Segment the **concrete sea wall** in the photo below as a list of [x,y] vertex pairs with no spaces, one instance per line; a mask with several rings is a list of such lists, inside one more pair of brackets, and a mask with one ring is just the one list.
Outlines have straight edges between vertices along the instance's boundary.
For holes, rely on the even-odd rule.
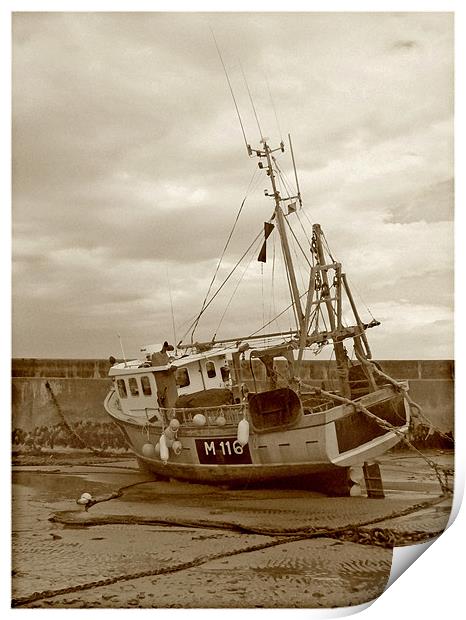
[[[125,447],[121,436],[104,411],[103,402],[111,382],[108,377],[109,362],[101,359],[14,359],[12,363],[12,419],[13,443],[17,445],[28,445],[32,448],[39,446],[52,448],[60,446],[82,447],[69,429],[73,427],[86,444],[100,449]],[[426,416],[445,433],[452,433],[454,422],[454,363],[450,360],[387,360],[379,362],[385,372],[397,379],[409,380],[411,398],[421,405]],[[334,364],[327,361],[304,361],[301,375],[304,381],[331,389],[335,378]],[[254,389],[254,381],[258,387],[265,382],[264,366],[258,360],[254,360],[252,368],[248,360],[242,363],[243,376],[250,389]]]

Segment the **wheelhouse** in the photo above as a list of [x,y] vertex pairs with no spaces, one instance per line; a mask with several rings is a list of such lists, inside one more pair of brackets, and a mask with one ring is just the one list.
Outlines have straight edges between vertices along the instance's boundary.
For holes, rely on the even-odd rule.
[[174,407],[178,397],[202,391],[231,387],[230,371],[225,353],[216,351],[182,357],[173,360],[164,366],[154,367],[148,361],[144,362],[137,360],[115,364],[109,372],[122,412],[127,415],[152,417],[159,408]]

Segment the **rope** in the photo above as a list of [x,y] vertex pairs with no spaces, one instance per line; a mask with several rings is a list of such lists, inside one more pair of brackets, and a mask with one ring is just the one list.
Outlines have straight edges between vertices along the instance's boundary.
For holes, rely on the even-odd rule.
[[255,551],[291,542],[289,538],[251,545],[246,548],[202,556],[191,561],[179,563],[174,566],[164,567],[101,579],[83,584],[50,590],[46,590],[39,592],[35,592],[29,596],[19,597],[12,600],[12,607],[18,607],[32,603],[40,600],[57,596],[64,595],[110,585],[121,582],[130,581],[147,577],[169,574],[192,568],[201,566],[206,563],[215,560]]
[[[405,434],[392,424],[376,415],[358,402],[303,382],[300,377],[294,377],[290,380],[300,389],[303,388],[310,391],[311,395],[323,396],[340,403],[350,405],[356,410],[364,414],[375,422],[382,428],[390,432],[394,432],[406,445],[420,456],[433,470],[436,476],[442,491],[442,496],[450,495],[452,492],[448,485],[448,477],[451,473],[450,469],[439,465],[423,453],[407,438]],[[396,381],[378,369],[374,363],[359,356],[355,350],[355,352],[358,358],[361,362],[371,366],[373,371],[393,386],[398,392],[402,393],[411,408],[422,411],[420,406],[411,399],[404,384]],[[277,370],[276,371],[278,376],[283,380],[289,382],[288,378]]]
[[355,354],[358,360],[363,364],[370,367],[375,373],[393,386],[397,391],[401,391],[411,407],[417,411],[417,415],[420,419],[425,421],[430,428],[429,435],[431,434],[430,430],[437,432],[442,437],[454,443],[454,440],[448,435],[444,433],[429,420],[424,414],[420,405],[413,401],[409,394],[408,390],[403,383],[397,381],[392,378],[379,369],[374,363],[364,358],[355,350]]
[[[378,517],[357,523],[348,523],[341,526],[331,527],[306,527],[271,529],[265,527],[242,525],[241,523],[198,519],[194,520],[164,517],[156,518],[148,516],[139,516],[118,514],[112,515],[99,515],[95,517],[79,518],[79,525],[89,527],[93,526],[126,524],[133,525],[158,525],[177,526],[193,528],[206,528],[240,532],[245,534],[277,537],[282,536],[293,537],[298,536],[300,540],[319,537],[330,537],[337,538],[340,533],[354,532],[374,524],[403,517],[419,511],[428,509],[446,500],[445,495],[436,497]],[[77,522],[73,519],[59,514],[49,518],[52,522],[67,525],[71,525]],[[114,497],[104,497],[100,500],[96,501],[91,505],[121,496],[115,492]],[[127,486],[135,486],[153,480]]]
[[[50,590],[35,592],[30,595],[16,598],[12,600],[12,607],[18,607],[36,602],[45,599],[111,585],[120,582],[130,581],[147,577],[173,573],[197,567],[211,561],[274,547],[293,542],[315,538],[329,538],[348,541],[361,544],[379,546],[391,549],[395,546],[399,546],[408,542],[419,542],[428,540],[440,535],[443,531],[428,532],[416,531],[408,533],[401,533],[389,528],[375,528],[371,530],[364,530],[363,528],[379,522],[407,515],[431,507],[445,498],[441,497],[430,501],[414,505],[410,508],[355,525],[351,524],[337,528],[329,528],[309,529],[297,534],[291,531],[283,532],[278,538],[272,533],[254,528],[244,528],[239,525],[234,526],[236,530],[252,534],[258,534],[273,538],[261,543],[257,543],[241,549],[202,556],[193,560],[168,567],[164,567],[101,579],[86,583]],[[187,527],[217,527],[224,529],[233,529],[233,524],[228,528],[227,523],[209,522],[205,523],[173,520],[150,520],[146,518],[139,521],[145,525],[149,523],[160,523],[170,525],[179,525]],[[128,524],[128,518],[120,516],[120,522]],[[101,523],[90,521],[81,525],[97,525]],[[55,517],[51,521],[58,521]]]
[[[415,447],[402,431],[398,428],[376,415],[358,402],[327,391],[308,384],[302,383],[300,379],[295,377],[294,379],[300,386],[310,390],[313,395],[321,395],[340,403],[352,406],[358,411],[376,422],[380,427],[389,432],[393,432],[414,451],[419,454],[434,471],[444,496],[451,493],[446,480],[444,480],[445,474],[442,467],[438,465],[431,459],[422,453],[419,449]],[[405,392],[405,388],[398,388],[399,391]],[[413,403],[414,406],[419,407],[416,403]]]
[[58,402],[50,384],[47,379],[45,386],[49,393],[52,401],[67,430],[75,437],[80,444],[82,448],[85,448],[89,450],[93,453],[100,456],[108,455],[112,454],[103,450],[99,450],[87,444],[84,440],[75,430],[68,421],[65,416]]

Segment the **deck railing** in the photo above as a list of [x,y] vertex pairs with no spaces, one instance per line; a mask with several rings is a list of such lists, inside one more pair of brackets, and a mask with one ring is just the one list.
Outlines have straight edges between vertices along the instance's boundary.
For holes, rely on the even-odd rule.
[[[220,405],[209,407],[181,408],[167,408],[158,410],[162,418],[165,425],[168,425],[172,419],[177,419],[181,424],[195,427],[202,426],[213,426],[236,425],[242,419],[246,409],[245,405],[239,404],[231,405]],[[195,416],[199,414],[203,415],[205,419],[205,424],[195,422]],[[196,418],[196,420],[202,420],[202,418]]]

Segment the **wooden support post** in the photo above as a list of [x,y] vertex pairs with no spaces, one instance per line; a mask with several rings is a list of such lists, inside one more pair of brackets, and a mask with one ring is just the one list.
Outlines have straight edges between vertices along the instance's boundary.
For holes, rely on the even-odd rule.
[[358,325],[361,331],[360,335],[363,342],[366,350],[366,355],[364,356],[368,359],[372,359],[372,355],[362,321],[361,320],[350,289],[347,281],[346,274],[342,272],[341,276],[343,284],[355,318]]
[[378,463],[370,463],[365,462],[363,466],[364,479],[366,487],[367,493],[368,498],[374,498],[381,499],[385,498],[383,487],[382,477],[381,476],[380,467]]
[[[375,391],[378,389],[372,370],[371,366],[368,364],[362,364],[362,367],[364,374],[368,380],[371,391]],[[365,358],[364,352],[362,347],[361,340],[360,336],[355,336],[353,340],[357,358],[358,357]]]

